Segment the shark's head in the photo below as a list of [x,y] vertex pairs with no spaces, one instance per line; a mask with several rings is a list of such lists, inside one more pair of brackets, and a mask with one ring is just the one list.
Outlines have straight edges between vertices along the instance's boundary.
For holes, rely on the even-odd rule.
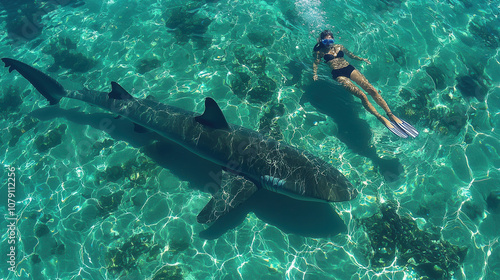
[[[310,193],[318,198],[325,200],[329,202],[333,202],[348,201],[353,199],[357,197],[358,192],[342,173],[332,166],[328,164],[324,163],[322,166],[322,172],[318,172],[310,175],[309,184],[310,184],[309,188],[312,193]],[[311,182],[316,182],[314,184]]]
[[347,201],[355,198],[358,192],[342,173],[326,162],[304,151],[300,152],[297,150],[281,150],[284,154],[283,158],[287,158],[287,164],[281,165],[274,165],[272,174],[261,176],[261,182],[262,186],[269,190],[287,195],[296,199],[312,201],[333,202]]

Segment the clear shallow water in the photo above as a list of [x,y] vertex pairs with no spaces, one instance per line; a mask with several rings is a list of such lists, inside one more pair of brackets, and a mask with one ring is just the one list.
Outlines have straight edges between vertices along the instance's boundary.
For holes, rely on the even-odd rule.
[[[409,264],[388,260],[376,266],[374,256],[389,248],[375,248],[370,237],[375,230],[365,221],[390,201],[397,201],[401,217],[411,216],[419,228],[455,245],[468,247],[466,258],[452,278],[460,279],[497,279],[500,273],[499,218],[485,203],[490,192],[500,190],[500,143],[497,130],[500,122],[498,2],[354,1],[212,1],[202,2],[166,1],[86,1],[85,5],[41,9],[43,27],[29,34],[30,41],[9,40],[14,34],[6,32],[13,7],[2,13],[1,55],[30,63],[50,74],[70,89],[85,87],[108,92],[110,82],[115,80],[137,97],[153,96],[158,101],[201,113],[205,96],[216,98],[229,122],[271,134],[333,163],[361,192],[355,200],[326,207],[296,202],[267,193],[258,196],[222,224],[210,229],[196,222],[196,216],[210,198],[209,192],[217,168],[167,143],[151,144],[151,136],[134,134],[128,122],[114,119],[113,130],[99,122],[111,115],[77,101],[62,101],[60,107],[47,109],[46,102],[20,75],[3,72],[1,136],[3,177],[7,183],[8,166],[16,167],[17,257],[16,275],[22,279],[160,279],[161,271],[173,278],[181,275],[186,279],[414,279],[423,274]],[[362,108],[360,104],[331,80],[325,64],[320,68],[321,80],[313,84],[311,50],[321,29],[332,29],[338,42],[373,64],[368,65],[350,61],[378,88],[395,112],[412,122],[422,133],[414,140],[397,139]],[[1,213],[8,213],[7,184],[1,184]],[[15,279],[5,262],[1,263],[2,278]],[[9,253],[9,243],[1,242],[2,257]],[[335,219],[332,208],[338,213],[346,228]],[[49,136],[49,131],[59,131],[63,137]],[[2,220],[1,228],[7,228],[8,220]],[[18,99],[7,96],[23,96],[21,105]]]

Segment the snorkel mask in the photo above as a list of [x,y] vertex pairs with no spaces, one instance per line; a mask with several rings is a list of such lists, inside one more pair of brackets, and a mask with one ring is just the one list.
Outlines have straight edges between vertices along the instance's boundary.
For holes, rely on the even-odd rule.
[[333,39],[322,39],[321,41],[323,45],[328,46],[332,45],[333,43],[334,45],[335,40]]

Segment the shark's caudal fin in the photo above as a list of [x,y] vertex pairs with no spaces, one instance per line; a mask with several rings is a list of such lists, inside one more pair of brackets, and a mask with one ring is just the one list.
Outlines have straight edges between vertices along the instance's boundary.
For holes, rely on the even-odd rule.
[[66,96],[66,92],[61,84],[60,84],[55,80],[42,72],[26,64],[16,60],[8,58],[2,58],[2,60],[5,64],[5,67],[10,67],[9,72],[16,70],[34,86],[50,103],[50,105],[57,104],[62,97]]
[[208,224],[217,221],[222,216],[226,214],[244,202],[258,190],[257,186],[252,182],[242,177],[227,172],[223,172],[221,187],[213,196],[213,197],[199,214],[197,218],[198,223]]
[[208,97],[205,100],[205,110],[202,115],[195,118],[198,123],[211,127],[215,129],[230,129],[230,128],[220,108],[216,102],[212,98]]

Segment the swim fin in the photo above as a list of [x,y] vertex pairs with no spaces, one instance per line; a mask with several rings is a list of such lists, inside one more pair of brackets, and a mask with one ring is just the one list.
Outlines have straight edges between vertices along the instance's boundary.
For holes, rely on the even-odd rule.
[[406,132],[399,127],[395,122],[391,121],[392,127],[390,127],[384,123],[385,126],[393,133],[398,136],[402,138],[408,138],[408,134],[404,133]]
[[405,121],[401,119],[401,123],[397,123],[396,121],[396,125],[408,135],[412,137],[412,138],[416,138],[419,134],[419,132],[411,125]]

